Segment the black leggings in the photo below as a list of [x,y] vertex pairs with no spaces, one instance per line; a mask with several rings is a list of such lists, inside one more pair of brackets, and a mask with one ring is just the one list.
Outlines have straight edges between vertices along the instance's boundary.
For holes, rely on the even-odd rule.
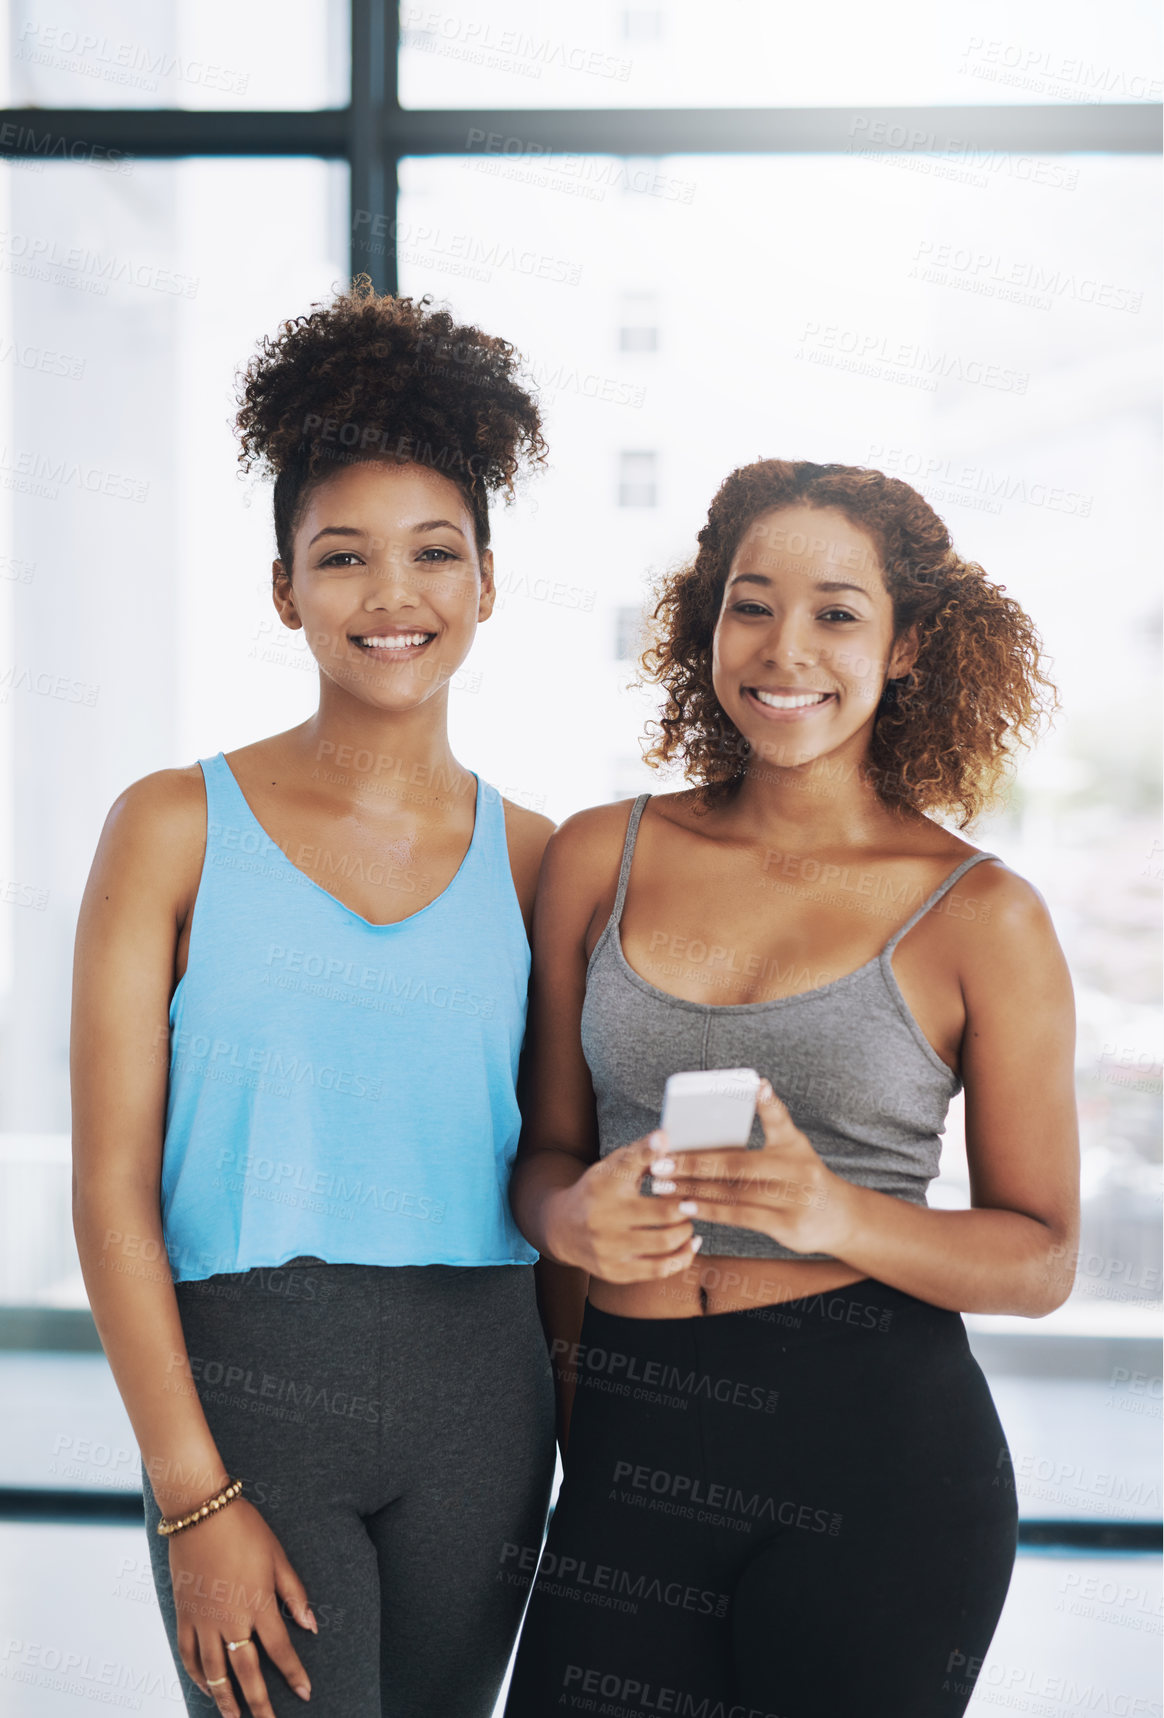
[[[669,1321],[614,1316],[587,1303],[574,1369],[577,1388],[563,1482],[521,1636],[505,1718],[537,1718],[582,1711],[628,1718],[687,1713],[727,1718],[949,1718],[964,1712],[1002,1609],[1015,1557],[1017,1510],[1010,1454],[987,1383],[970,1350],[961,1317],[868,1277],[851,1285],[776,1306]],[[510,1558],[514,1579],[532,1580],[537,1550],[528,1546]]]
[[[554,1472],[553,1381],[529,1266],[381,1266],[294,1260],[285,1266],[177,1284],[176,1296],[198,1393],[224,1464],[269,1523],[304,1583],[320,1628],[317,1636],[288,1620],[288,1632],[313,1683],[307,1706],[259,1649],[273,1712],[342,1718],[491,1718],[518,1627],[525,1595],[503,1576],[512,1543],[541,1540]],[[145,1484],[146,1519],[156,1590],[189,1713],[214,1718],[215,1704],[200,1694],[180,1664],[168,1542],[157,1535],[158,1505]]]

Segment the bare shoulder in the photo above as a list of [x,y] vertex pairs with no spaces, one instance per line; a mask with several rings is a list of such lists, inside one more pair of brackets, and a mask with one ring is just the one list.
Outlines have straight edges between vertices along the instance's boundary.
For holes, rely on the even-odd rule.
[[950,916],[975,934],[960,937],[963,972],[969,983],[977,980],[996,988],[1012,975],[1026,980],[1037,971],[1066,977],[1066,964],[1047,904],[1039,889],[1000,860],[991,858],[970,868],[950,892],[952,906]]
[[555,828],[550,818],[503,798],[502,803],[510,868],[527,923],[527,933],[532,924],[532,906],[547,843]]
[[183,834],[195,829],[204,834],[206,815],[206,799],[201,767],[197,763],[153,772],[130,784],[114,799],[105,826],[123,831],[122,840],[144,835],[165,842],[182,839]]
[[613,897],[633,799],[624,799],[581,809],[564,819],[547,844],[539,891],[539,909],[562,933],[581,942],[601,908],[608,910]]
[[512,855],[536,854],[539,860],[549,838],[557,827],[549,817],[502,797],[502,801],[507,839]]
[[[998,923],[1008,931],[1021,931],[1023,926],[1033,927],[1050,923],[1050,916],[1045,899],[1034,885],[995,856],[987,856],[983,862],[973,865],[959,880],[956,889],[971,890],[987,910],[978,915],[983,923]],[[982,850],[970,848],[964,857],[969,857]]]
[[604,873],[612,861],[617,871],[634,799],[623,799],[581,809],[565,818],[554,833],[547,850],[547,858],[558,872],[591,873],[599,886],[604,880]]
[[118,795],[107,814],[97,850],[94,872],[151,894],[167,893],[179,908],[196,890],[205,846],[207,811],[202,772],[198,763],[156,771],[133,782]]

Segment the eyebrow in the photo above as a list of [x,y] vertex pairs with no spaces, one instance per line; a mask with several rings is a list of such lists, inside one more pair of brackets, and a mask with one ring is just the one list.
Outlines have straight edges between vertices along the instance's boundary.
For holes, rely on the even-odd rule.
[[441,527],[449,528],[464,538],[464,532],[450,520],[442,519],[436,519],[420,523],[412,527],[413,533],[423,533]]
[[[814,581],[814,589],[827,592],[853,591],[868,597],[870,592],[864,587],[843,581]],[[766,575],[744,572],[732,576],[728,589],[740,582],[754,582],[769,587],[773,582]]]
[[[362,537],[368,534],[359,528],[348,526],[330,526],[323,528],[312,538],[307,546],[311,547],[321,538],[329,534],[351,537]],[[409,529],[415,534],[421,534],[440,527],[449,528],[464,538],[464,532],[450,520],[437,519],[416,524]]]

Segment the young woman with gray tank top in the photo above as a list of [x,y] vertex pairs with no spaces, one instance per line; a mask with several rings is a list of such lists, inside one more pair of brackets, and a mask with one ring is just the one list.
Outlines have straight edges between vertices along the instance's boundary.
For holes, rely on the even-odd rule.
[[141,1447],[147,1523],[156,1588],[188,1711],[287,1715],[308,1699],[319,1718],[490,1718],[526,1597],[500,1574],[505,1546],[543,1533],[553,1474],[553,1378],[530,1268],[538,1255],[517,1230],[505,1195],[519,1127],[517,1080],[525,1020],[533,891],[550,821],[513,804],[453,756],[447,730],[449,686],[494,602],[488,496],[544,454],[538,414],[510,345],[419,301],[377,296],[364,276],[332,303],[285,323],[246,371],[238,416],[243,458],[275,475],[274,608],[319,665],[319,708],[288,731],[139,780],[119,796],[106,822],[80,913],[72,1042],[77,1239],[95,1320]]
[[[539,1566],[536,1546],[519,1558],[532,1584],[506,1718],[537,1718],[562,1709],[842,1718],[949,1718],[964,1712],[1004,1603],[1016,1550],[1017,1509],[1009,1451],[986,1381],[968,1346],[962,1312],[1046,1315],[1070,1293],[1079,1223],[1071,983],[1042,899],[1026,882],[957,834],[991,798],[1014,741],[1028,738],[1055,692],[1041,672],[1037,635],[1022,608],[953,551],[946,528],[912,487],[870,469],[763,460],[731,473],[713,501],[694,562],[663,579],[644,668],[667,692],[652,764],[681,760],[692,788],[577,812],[550,838],[537,899],[530,1094],[510,1196],[522,1231],[557,1267],[555,1335],[565,1476]],[[672,1071],[752,1066],[766,1079],[747,1148],[669,1151],[658,1124],[665,1080]],[[948,1103],[964,1087],[971,1209],[928,1208]]]

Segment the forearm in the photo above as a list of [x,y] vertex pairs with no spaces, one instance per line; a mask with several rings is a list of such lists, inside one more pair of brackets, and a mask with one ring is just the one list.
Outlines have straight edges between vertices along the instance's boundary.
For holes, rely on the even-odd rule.
[[1071,1290],[1076,1249],[1046,1223],[1013,1211],[994,1209],[936,1210],[841,1181],[834,1193],[838,1208],[837,1237],[831,1250],[848,1264],[874,1278],[938,1306],[954,1311],[1041,1317],[1063,1302]]
[[146,1473],[164,1514],[179,1514],[217,1491],[226,1474],[193,1382],[156,1202],[142,1188],[106,1185],[78,1186],[74,1198],[74,1227],[83,1274],[96,1326],[141,1451]]
[[557,1220],[562,1196],[572,1188],[586,1171],[588,1165],[573,1153],[551,1148],[538,1148],[516,1162],[511,1176],[510,1201],[515,1219],[523,1235],[544,1257],[562,1266],[572,1265],[561,1253],[561,1230]]
[[566,1450],[576,1382],[576,1369],[570,1362],[570,1355],[576,1355],[584,1313],[589,1276],[585,1271],[543,1258],[535,1267],[538,1291],[539,1310],[555,1379],[558,1440],[564,1456]]

